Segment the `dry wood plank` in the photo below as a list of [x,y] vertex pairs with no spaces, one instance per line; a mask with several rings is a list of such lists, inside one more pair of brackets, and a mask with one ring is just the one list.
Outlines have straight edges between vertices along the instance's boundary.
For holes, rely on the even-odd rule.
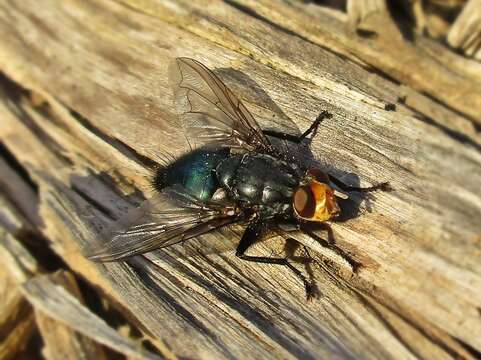
[[[0,228],[0,258],[3,270],[0,274],[0,304],[0,334],[2,334],[2,341],[0,347],[0,359],[7,359],[16,358],[21,352],[25,350],[31,336],[35,330],[37,324],[45,347],[41,353],[46,359],[63,359],[67,358],[84,359],[106,359],[103,348],[97,343],[38,311],[34,314],[29,303],[19,290],[19,286],[27,281],[34,275],[42,271],[36,260],[23,245],[20,241]],[[24,227],[25,217],[19,216],[18,209],[1,208],[2,220],[9,219],[6,223],[22,237],[27,237],[30,233],[25,231],[26,227],[31,232],[31,226]],[[71,273],[60,272],[50,276],[52,281],[65,287],[75,296],[81,300],[80,292]],[[28,185],[19,178],[14,176],[9,177],[12,169],[1,173],[8,178],[3,177],[2,183],[7,189],[13,186],[20,188],[27,189]],[[19,206],[26,203],[25,193],[21,193],[18,199]],[[33,219],[39,219],[38,214],[34,214]],[[40,259],[44,262],[49,259]]]
[[24,350],[35,328],[35,321],[32,309],[29,304],[19,291],[19,285],[25,281],[39,269],[35,261],[19,242],[19,241],[0,227],[0,260],[2,264],[2,271],[0,271],[0,335],[1,339],[0,346],[0,359],[14,359]]
[[371,15],[375,13],[383,12],[387,12],[387,5],[385,0],[373,0],[375,1],[368,0],[364,0],[358,1],[354,0],[348,0],[346,7],[349,20],[349,24],[354,31],[356,27]]
[[[2,336],[0,346],[0,359],[4,360],[17,358],[18,354],[24,351],[35,328],[35,319],[31,308],[29,304],[14,285],[2,277],[0,279],[3,284],[0,295],[0,299],[2,302],[2,308],[0,314],[0,333]],[[4,286],[8,288],[8,299],[5,295]]]
[[[58,279],[52,279],[47,275],[42,275],[31,279],[22,286],[22,292],[35,309],[75,330],[87,338],[90,338],[124,354],[135,358],[156,359],[160,359],[160,357],[141,349],[138,345],[120,336],[115,330],[111,328],[103,321],[81,304],[79,300],[61,285],[57,284]],[[77,355],[91,355],[95,354],[101,358],[102,354],[95,349],[93,343],[82,340],[77,343],[77,354],[71,354],[70,358],[78,358]],[[42,326],[44,331],[48,329],[52,323],[48,324],[44,322],[45,318],[41,318]],[[52,358],[53,354],[50,352],[51,348],[47,352],[48,358]],[[68,342],[76,340],[71,337]],[[59,351],[59,346],[54,349]],[[50,346],[54,345],[49,341]],[[56,334],[59,335],[58,328]],[[69,356],[65,352],[64,356]],[[74,350],[70,347],[70,351]]]
[[[108,296],[116,301],[151,334],[165,343],[165,353],[202,358],[217,357],[358,357],[387,358],[474,356],[481,349],[480,334],[480,193],[475,178],[480,176],[479,137],[471,123],[480,120],[475,91],[462,102],[438,84],[445,82],[459,87],[459,95],[479,88],[479,82],[462,74],[452,79],[436,72],[435,84],[423,84],[433,101],[418,92],[423,75],[400,69],[395,55],[387,51],[391,64],[380,58],[372,63],[412,87],[401,87],[319,47],[317,43],[356,59],[373,60],[381,49],[371,50],[369,42],[325,41],[326,32],[311,30],[312,15],[330,20],[313,26],[331,26],[331,36],[340,37],[339,19],[319,12],[315,15],[277,2],[272,5],[276,20],[295,33],[289,34],[227,3],[129,2],[129,6],[111,1],[89,2],[72,0],[64,3],[6,2],[0,5],[0,67],[9,78],[47,99],[48,108],[37,107],[20,89],[15,97],[4,89],[1,93],[0,111],[4,124],[0,130],[2,141],[39,186],[39,210],[45,226],[42,231],[69,266],[97,285]],[[320,260],[332,259],[330,270],[314,269],[315,277],[324,296],[309,305],[303,302],[302,288],[290,274],[271,266],[260,267],[215,253],[203,258],[173,258],[161,252],[137,259],[135,264],[93,264],[82,258],[80,246],[96,240],[95,222],[107,223],[141,199],[138,193],[126,199],[119,191],[147,190],[149,170],[145,165],[164,152],[179,154],[187,150],[173,107],[165,70],[169,61],[179,55],[197,58],[216,71],[244,100],[263,127],[279,127],[294,130],[307,128],[322,108],[335,114],[313,141],[313,152],[343,175],[354,170],[365,184],[389,179],[396,192],[376,195],[371,212],[364,210],[359,217],[333,227],[339,244],[364,265],[357,275],[346,273],[334,257],[325,254]],[[397,112],[384,110],[386,103],[394,103],[408,91],[407,106],[397,103]],[[244,4],[267,16],[262,2]],[[209,239],[238,236],[237,228]],[[61,19],[61,36],[57,36],[57,19]],[[270,251],[263,243],[258,251]],[[456,115],[443,102],[458,110]]]
[[[434,98],[438,101],[465,115],[479,127],[480,122],[479,111],[481,104],[479,84],[481,64],[475,61],[469,61],[448,52],[436,42],[412,33],[413,41],[406,41],[395,24],[383,13],[372,14],[361,27],[365,30],[374,32],[376,36],[365,38],[356,36],[346,26],[346,15],[314,5],[297,2],[240,0],[230,2],[247,14],[252,13],[278,26],[285,32],[291,32],[296,36],[303,38],[348,58],[369,66],[392,78]],[[228,32],[232,27],[226,22],[204,29],[209,22],[188,21],[186,16],[180,24],[194,33],[219,32]],[[256,43],[263,40],[253,32],[243,29],[246,34],[252,34],[256,41],[252,41],[252,46],[246,50],[255,57],[257,50],[262,49],[261,53],[265,52],[265,41],[256,49]],[[210,13],[216,9],[216,5],[204,6],[195,6],[194,17],[199,13]],[[281,68],[285,66],[278,57],[268,57],[269,61],[276,63],[276,67]],[[224,45],[230,38],[218,36],[218,41]],[[271,44],[268,47],[276,47],[282,52],[283,43]],[[159,9],[148,13],[153,14],[162,13]],[[311,69],[305,69],[306,75],[311,74]],[[297,56],[298,52],[293,52],[291,56]],[[141,11],[149,8],[143,5]],[[239,26],[248,27],[245,22]],[[238,37],[246,37],[239,32]]]
[[[42,353],[45,358],[50,360],[61,359],[107,359],[104,349],[97,343],[89,337],[80,335],[67,326],[57,321],[40,311],[36,311],[35,318],[45,346]],[[59,285],[66,289],[70,294],[82,302],[82,297],[74,276],[70,273],[63,271],[52,274],[49,278],[54,284]]]
[[457,18],[450,30],[447,39],[448,43],[453,47],[462,51],[466,54],[475,58],[481,61],[481,1],[477,0],[470,0],[463,9],[461,13]]
[[2,266],[5,270],[5,274],[9,274],[9,276],[16,284],[20,284],[24,282],[33,275],[40,271],[39,265],[35,259],[14,236],[0,228],[0,235],[1,243],[0,251],[2,262]]
[[[7,232],[17,237],[22,236],[30,231],[34,229],[33,223],[39,225],[40,221],[35,204],[36,200],[35,192],[7,162],[3,156],[0,160],[0,172],[2,175],[0,179],[0,189],[3,189],[0,193],[0,228],[2,228]],[[15,197],[11,196],[15,193]]]
[[[35,191],[21,176],[11,165],[6,162],[4,158],[0,158],[0,172],[3,176],[0,180],[0,186],[2,190],[2,210],[0,216],[0,223],[9,231],[15,235],[18,233],[25,232],[34,225],[40,225],[40,220],[38,214],[38,210],[35,205],[36,196]],[[15,205],[8,198],[12,198],[12,194],[15,194]],[[10,209],[8,212],[5,207]]]

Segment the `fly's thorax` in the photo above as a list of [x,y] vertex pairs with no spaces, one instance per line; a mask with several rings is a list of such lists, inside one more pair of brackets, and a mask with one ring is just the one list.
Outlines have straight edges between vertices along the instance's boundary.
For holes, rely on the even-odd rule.
[[226,189],[232,199],[240,202],[248,206],[257,206],[274,215],[278,212],[283,213],[292,211],[292,198],[294,189],[299,186],[300,177],[295,168],[286,162],[265,154],[246,153],[232,155],[220,162],[215,171],[221,186]]

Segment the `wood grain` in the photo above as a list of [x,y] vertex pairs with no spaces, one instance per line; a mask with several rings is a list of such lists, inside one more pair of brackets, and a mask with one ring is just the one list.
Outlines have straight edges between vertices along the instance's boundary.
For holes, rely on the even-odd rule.
[[0,260],[2,264],[2,270],[0,274],[0,330],[1,340],[0,347],[0,359],[13,359],[18,357],[26,347],[35,330],[35,321],[33,312],[31,307],[19,290],[19,286],[38,270],[38,266],[35,260],[15,237],[0,228]]
[[469,0],[460,13],[450,30],[447,36],[447,41],[449,45],[461,51],[467,55],[476,58],[477,60],[481,60],[481,1],[477,0]]
[[[84,336],[75,339],[75,334],[71,333],[66,334],[64,328],[62,335],[58,326],[54,327],[52,322],[47,323],[42,315],[40,319],[41,323],[40,327],[42,331],[47,330],[47,326],[52,331],[57,332],[57,338],[62,345],[69,345],[68,342],[77,342],[74,346],[70,347],[70,350],[77,348],[77,353],[71,356],[83,355],[87,358],[103,358],[102,353],[89,341],[89,337],[109,347],[116,349],[125,355],[136,358],[157,359],[161,358],[142,350],[132,342],[119,336],[117,332],[105,324],[102,320],[91,313],[71,294],[63,287],[58,285],[46,275],[33,278],[23,285],[22,292],[37,310],[42,312],[50,318],[54,319],[68,326],[74,326],[72,328]],[[53,358],[51,338],[47,337],[47,358]],[[59,352],[62,350],[57,346],[55,350]],[[60,339],[66,336],[70,339]]]
[[[481,80],[479,64],[449,52],[441,45],[422,38],[410,44],[387,22],[386,33],[372,39],[354,37],[345,27],[345,14],[307,4],[276,1],[79,1],[0,1],[0,68],[4,75],[0,89],[1,143],[38,189],[34,212],[26,214],[69,268],[86,279],[156,342],[156,346],[164,357],[223,358],[368,358],[474,358],[481,353],[481,237],[480,212],[481,141],[478,131],[481,120]],[[285,269],[244,263],[227,253],[182,257],[176,248],[139,257],[128,263],[95,264],[82,257],[82,247],[98,240],[98,231],[149,195],[150,166],[166,153],[177,155],[189,150],[174,109],[167,77],[167,65],[176,56],[193,57],[208,66],[239,95],[264,128],[282,128],[294,133],[304,131],[322,109],[335,115],[320,128],[310,147],[316,157],[340,178],[365,185],[389,180],[395,191],[377,194],[369,200],[354,196],[348,206],[357,215],[347,222],[332,224],[337,244],[363,266],[355,275],[329,250],[319,255],[311,270],[322,296],[306,304],[302,286]],[[242,228],[234,228],[194,241],[191,246],[202,248],[202,243],[237,239]],[[283,245],[278,238],[261,244],[255,251],[267,254]],[[20,203],[19,193],[8,194]]]
[[[53,319],[44,313],[40,307],[35,313],[36,321],[44,342],[43,356],[48,360],[65,359],[96,359],[103,360],[107,359],[106,354],[104,350],[99,343],[91,339],[92,336],[87,336],[79,334],[66,325]],[[49,279],[51,282],[64,288],[74,297],[83,303],[82,296],[80,290],[73,274],[64,271],[60,271],[53,274]],[[89,330],[90,335],[94,332],[93,328],[95,324],[91,323],[92,329]],[[56,312],[60,312],[60,306],[56,306]],[[31,284],[26,284],[27,288],[31,288]],[[58,295],[55,293],[48,295],[53,296]],[[128,351],[127,355],[133,354]],[[96,341],[98,337],[93,336]]]

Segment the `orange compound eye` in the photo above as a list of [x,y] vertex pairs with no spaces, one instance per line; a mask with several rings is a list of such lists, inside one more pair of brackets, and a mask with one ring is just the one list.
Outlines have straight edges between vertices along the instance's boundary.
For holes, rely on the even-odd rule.
[[313,180],[309,185],[298,187],[293,194],[293,207],[296,215],[305,220],[321,222],[328,220],[338,215],[340,210],[336,200],[332,189],[327,185]]
[[315,199],[310,186],[303,186],[296,189],[293,196],[293,205],[296,212],[300,217],[305,218],[311,218],[315,214],[316,204]]

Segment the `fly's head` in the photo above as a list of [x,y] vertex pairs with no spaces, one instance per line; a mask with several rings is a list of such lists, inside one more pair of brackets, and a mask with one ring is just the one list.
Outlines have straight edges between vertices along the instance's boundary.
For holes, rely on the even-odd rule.
[[311,169],[307,171],[305,179],[300,186],[295,189],[292,200],[294,212],[298,218],[309,221],[320,222],[326,221],[337,217],[340,213],[340,209],[336,199],[335,191],[327,184],[329,180],[326,174],[316,169]]

